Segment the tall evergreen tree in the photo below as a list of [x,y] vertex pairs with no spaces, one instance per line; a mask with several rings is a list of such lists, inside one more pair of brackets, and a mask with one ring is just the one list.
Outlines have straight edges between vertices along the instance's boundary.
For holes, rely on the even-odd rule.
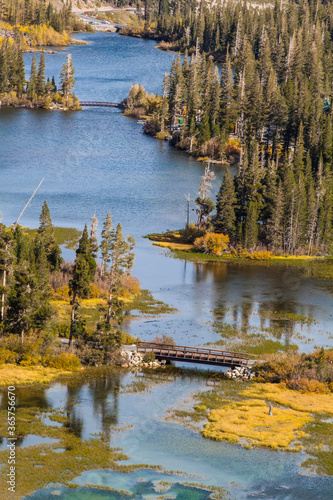
[[46,255],[49,265],[51,271],[58,270],[62,261],[61,254],[61,250],[59,246],[56,242],[54,232],[54,227],[51,218],[49,209],[46,201],[44,201],[41,212],[39,220],[40,224],[38,231],[40,238],[43,243]]
[[36,82],[36,91],[38,96],[42,96],[45,92],[45,57],[44,52],[42,52],[40,58]]
[[226,173],[217,196],[216,211],[216,216],[214,220],[214,228],[216,232],[229,235],[230,241],[233,241],[235,234],[235,223],[236,219],[235,210],[235,206],[237,201],[235,191],[233,179],[229,169],[227,169]]
[[29,89],[28,93],[31,98],[34,98],[37,92],[37,67],[35,54],[33,54],[33,57],[31,67],[30,78],[29,85]]
[[72,58],[70,54],[68,54],[66,62],[63,66],[61,72],[60,79],[60,83],[59,85],[62,93],[67,100],[69,95],[72,91],[73,92],[75,81],[74,76],[75,70],[74,70]]

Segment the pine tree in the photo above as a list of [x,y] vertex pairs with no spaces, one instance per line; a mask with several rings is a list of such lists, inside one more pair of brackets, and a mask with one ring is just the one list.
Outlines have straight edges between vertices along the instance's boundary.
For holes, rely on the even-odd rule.
[[85,225],[83,232],[79,241],[79,245],[76,251],[76,256],[72,272],[72,278],[70,281],[69,285],[71,296],[71,308],[72,306],[69,344],[71,345],[73,336],[76,332],[76,327],[79,325],[77,312],[79,307],[78,299],[83,298],[88,298],[91,292],[90,287],[90,283],[93,281],[96,268],[96,262],[92,254],[87,227],[87,225]]
[[94,215],[91,219],[92,219],[92,222],[90,230],[90,243],[92,254],[95,260],[97,258],[98,248],[97,235],[98,218]]
[[6,311],[7,299],[10,289],[9,285],[11,277],[13,273],[15,261],[14,248],[13,234],[11,230],[7,229],[4,225],[0,224],[0,271],[2,272],[1,291],[1,321],[5,321]]
[[29,92],[28,90],[29,97],[34,98],[37,92],[37,67],[35,54],[33,54],[33,58],[32,60],[30,76],[29,87]]
[[132,236],[128,236],[127,239],[128,249],[127,253],[124,258],[124,267],[126,276],[130,275],[133,268],[134,264],[135,257],[134,250],[136,244],[135,240]]
[[59,246],[56,242],[54,232],[54,227],[51,218],[49,209],[46,201],[45,200],[42,209],[39,220],[40,224],[38,231],[40,238],[43,243],[48,262],[49,262],[50,271],[58,270],[62,261],[61,254],[61,250]]
[[120,223],[117,226],[116,231],[113,230],[111,215],[108,213],[103,226],[101,245],[102,260],[104,269],[103,276],[107,281],[109,290],[108,307],[105,317],[105,324],[110,325],[112,319],[119,323],[122,319],[122,305],[118,298],[122,274],[130,274],[134,261],[134,255],[133,250],[135,243],[133,238],[129,237],[127,243],[123,236]]
[[204,143],[209,141],[211,137],[211,134],[209,122],[209,117],[208,112],[205,112],[205,113],[202,120],[200,124],[200,129],[199,138],[201,143],[204,144]]
[[258,240],[258,210],[256,201],[250,201],[247,210],[245,225],[245,244],[246,248],[251,249],[257,244]]
[[45,92],[45,57],[44,52],[42,52],[40,58],[40,60],[38,68],[38,72],[36,82],[36,92],[38,96],[42,96]]
[[24,62],[23,57],[23,53],[21,49],[19,49],[17,53],[16,62],[16,73],[15,84],[17,91],[18,98],[19,97],[21,97],[26,83],[25,76]]
[[279,249],[283,248],[284,236],[284,196],[283,187],[281,182],[279,182],[276,194],[274,198],[270,219],[268,219],[267,228],[267,237],[269,245],[273,250],[274,253]]
[[227,127],[227,132],[229,132],[229,125],[234,122],[235,118],[234,88],[234,82],[229,51],[227,51],[226,60],[222,65],[220,86],[221,90],[221,114],[222,124]]
[[198,216],[197,227],[198,229],[202,229],[210,220],[210,213],[215,209],[215,205],[209,197],[210,192],[211,184],[215,177],[214,171],[213,173],[210,168],[210,163],[205,167],[205,171],[202,177],[198,194],[199,194],[195,201],[197,208],[196,212]]
[[66,63],[63,66],[61,71],[60,80],[60,84],[61,91],[64,97],[65,97],[67,101],[68,99],[69,94],[73,91],[75,82],[74,75],[75,71],[73,65],[72,59],[70,54],[68,54]]
[[96,268],[96,262],[93,253],[87,228],[87,224],[85,224],[84,229],[82,233],[76,253],[77,256],[81,255],[87,263],[89,268],[89,272],[90,280],[93,281]]
[[101,277],[105,276],[108,264],[110,260],[110,254],[113,243],[115,237],[115,233],[113,227],[111,214],[108,213],[105,220],[103,224],[103,228],[101,234],[101,242],[100,247],[102,260],[101,265]]
[[71,299],[71,320],[70,329],[69,344],[71,345],[73,336],[76,332],[76,328],[78,324],[78,320],[77,313],[79,307],[79,303],[77,299],[82,298],[88,298],[90,295],[91,271],[88,263],[83,254],[79,254],[77,253],[72,272],[72,279],[70,280],[69,287],[72,298]]
[[235,191],[233,179],[229,169],[227,169],[226,173],[217,196],[216,211],[216,216],[214,220],[214,228],[216,232],[226,234],[228,235],[231,241],[235,238],[235,222],[236,218],[235,213],[235,206],[237,201]]

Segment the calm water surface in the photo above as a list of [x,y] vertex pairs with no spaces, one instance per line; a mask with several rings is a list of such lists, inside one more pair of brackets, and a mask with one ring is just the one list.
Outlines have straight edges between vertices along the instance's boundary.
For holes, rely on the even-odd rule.
[[[282,334],[282,341],[293,341],[309,352],[314,345],[332,345],[332,295],[327,292],[323,283],[308,280],[298,273],[293,278],[289,271],[260,266],[208,265],[204,266],[165,258],[165,251],[152,246],[150,242],[140,237],[145,234],[184,226],[186,218],[186,192],[195,198],[204,166],[183,153],[175,150],[165,143],[144,135],[136,121],[122,116],[119,110],[110,108],[86,108],[83,112],[69,113],[54,111],[12,109],[0,111],[0,136],[1,210],[3,221],[7,224],[14,222],[22,208],[41,179],[45,177],[42,186],[21,220],[22,225],[36,227],[43,200],[47,200],[55,225],[82,228],[95,212],[101,226],[107,212],[112,213],[114,222],[121,222],[125,233],[132,234],[137,240],[136,263],[135,272],[144,287],[149,289],[159,298],[178,308],[181,313],[151,322],[143,320],[125,326],[134,334],[146,340],[164,332],[173,335],[177,341],[196,345],[220,339],[212,327],[212,310],[218,308],[226,309],[225,321],[238,325],[258,328],[270,326],[270,321],[263,319],[262,308],[312,317],[315,321],[310,327],[299,324],[286,325],[286,334]],[[130,86],[139,81],[151,92],[159,92],[164,72],[169,70],[173,54],[156,50],[154,42],[101,33],[92,35],[77,35],[89,42],[89,46],[74,46],[54,54],[46,54],[46,75],[57,77],[68,52],[72,54],[76,75],[76,94],[82,99],[120,101],[127,96]],[[213,197],[218,190],[224,171],[217,166]],[[26,67],[29,74],[32,54],[25,54]]]
[[[123,474],[105,470],[87,471],[73,481],[77,484],[95,484],[131,491],[137,499],[157,498],[152,482],[159,480],[175,483],[173,489],[168,492],[180,500],[191,500],[207,498],[206,494],[198,493],[179,484],[185,481],[210,486],[219,486],[230,490],[233,500],[255,498],[301,500],[330,499],[333,486],[333,478],[308,473],[299,466],[306,456],[302,454],[275,452],[262,449],[247,450],[238,446],[204,439],[198,434],[166,419],[168,408],[182,407],[183,400],[197,390],[205,387],[201,377],[192,372],[181,376],[171,375],[170,380],[158,385],[152,384],[146,393],[127,393],[126,386],[134,380],[141,380],[139,375],[117,373],[109,377],[101,377],[73,386],[62,383],[54,383],[48,388],[33,392],[29,389],[20,388],[17,392],[18,406],[38,407],[44,410],[57,409],[63,410],[69,418],[69,426],[74,433],[83,439],[87,439],[96,433],[103,432],[112,446],[121,447],[130,458],[126,463],[135,464],[162,465],[168,473],[158,473],[147,470],[139,470],[129,474]],[[95,500],[102,498],[120,498],[110,493],[84,489],[72,490],[56,486],[37,492],[29,498],[40,500],[54,498],[51,492],[58,490],[61,499],[74,500],[79,498]],[[37,437],[35,442],[28,436],[18,443],[21,447],[43,442],[42,438]],[[172,471],[183,471],[184,477],[172,474]],[[3,397],[2,405],[6,404]]]
[[[82,228],[95,212],[101,226],[107,212],[111,213],[115,222],[121,222],[125,234],[132,234],[137,240],[135,273],[143,287],[151,290],[155,297],[179,309],[179,313],[155,319],[143,319],[126,325],[129,331],[145,340],[164,333],[174,336],[177,342],[198,345],[219,339],[212,326],[212,309],[225,309],[224,321],[243,327],[251,326],[259,329],[271,325],[262,313],[263,309],[304,315],[313,319],[314,324],[303,326],[299,323],[287,324],[281,340],[295,342],[308,352],[315,345],[332,346],[332,296],[327,287],[332,284],[310,279],[303,273],[263,265],[253,266],[218,264],[198,265],[168,258],[163,250],[153,246],[141,235],[184,226],[186,218],[186,194],[196,197],[204,166],[186,155],[171,148],[168,144],[144,135],[135,120],[123,117],[118,109],[86,108],[81,112],[71,113],[9,109],[0,109],[0,135],[1,211],[3,223],[13,223],[40,180],[45,177],[42,186],[20,222],[27,226],[36,227],[43,200],[47,199],[54,225]],[[222,443],[212,443],[174,424],[162,422],[159,417],[172,404],[175,392],[179,398],[201,384],[186,380],[178,381],[153,391],[149,396],[125,395],[120,398],[115,418],[135,426],[132,430],[118,435],[112,439],[133,457],[133,462],[160,463],[166,467],[196,474],[201,471],[206,477],[207,484],[227,484],[234,481],[258,492],[258,484],[262,484],[267,498],[326,498],[333,485],[330,479],[300,475],[299,455],[244,450]],[[68,53],[72,54],[76,75],[76,93],[80,99],[120,101],[126,96],[132,83],[142,83],[150,93],[159,91],[164,72],[169,70],[173,55],[156,50],[154,42],[122,37],[115,34],[79,35],[89,41],[89,46],[74,46],[53,55],[46,54],[46,75],[57,77]],[[76,411],[80,414],[83,434],[93,426],[95,433],[100,430],[103,421],[87,411],[94,396],[83,386]],[[66,387],[55,385],[45,392],[48,404],[57,406],[56,399],[66,400]],[[113,484],[115,474],[103,471],[91,473],[98,484]],[[213,194],[217,193],[224,171],[217,166]],[[76,498],[77,492],[64,491],[64,498]],[[26,53],[25,60],[29,71],[32,55]],[[102,498],[100,493],[90,493],[89,498]],[[152,479],[147,472],[147,489]],[[154,442],[158,434],[159,447]]]

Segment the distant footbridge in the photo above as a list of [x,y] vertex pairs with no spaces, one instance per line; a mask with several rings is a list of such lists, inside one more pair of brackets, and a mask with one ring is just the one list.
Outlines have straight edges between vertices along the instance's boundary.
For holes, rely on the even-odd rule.
[[80,105],[84,107],[107,107],[120,108],[124,107],[120,104],[122,103],[107,102],[91,101],[80,101]]

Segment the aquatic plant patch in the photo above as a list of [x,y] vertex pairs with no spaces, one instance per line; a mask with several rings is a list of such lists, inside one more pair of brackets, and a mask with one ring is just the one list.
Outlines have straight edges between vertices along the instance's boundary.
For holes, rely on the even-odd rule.
[[305,432],[300,429],[313,418],[308,414],[310,413],[275,407],[271,415],[269,405],[260,399],[253,399],[237,402],[228,401],[221,409],[212,410],[208,416],[209,423],[205,425],[202,434],[204,437],[216,440],[225,440],[232,443],[239,443],[248,446],[262,446],[277,450],[298,451],[302,448],[299,446],[291,447],[292,442],[305,436]]
[[[74,228],[58,227],[54,227],[54,234],[55,242],[59,245],[64,245],[68,249],[75,250],[82,232]],[[25,232],[34,236],[36,236],[39,230],[35,229],[25,229]]]
[[177,309],[173,308],[161,301],[154,299],[153,295],[147,290],[141,290],[141,292],[135,296],[129,301],[125,303],[125,311],[137,311],[143,314],[156,315],[160,314],[173,313],[177,311]]
[[314,420],[305,427],[306,436],[303,440],[303,443],[308,454],[313,455],[304,462],[303,462],[302,466],[307,468],[314,472],[324,474],[333,475],[333,425],[332,421],[328,422],[325,421],[325,417],[320,417],[315,415]]
[[[16,415],[16,422],[17,438],[23,438],[28,435],[40,436],[57,439],[57,443],[40,444],[19,448],[19,453],[16,454],[16,467],[20,472],[16,478],[16,491],[10,497],[15,500],[23,497],[50,484],[62,484],[70,487],[70,481],[85,471],[96,469],[110,469],[122,472],[130,472],[139,468],[150,467],[145,465],[120,465],[116,462],[129,458],[117,448],[110,448],[106,435],[100,434],[90,439],[84,440],[74,434],[70,428],[68,418],[63,411],[53,410],[42,411],[38,408],[33,408],[18,407]],[[6,491],[7,471],[6,467],[0,467],[0,491]],[[0,432],[2,436],[6,435],[6,413],[3,409],[0,413]],[[1,450],[0,455],[0,465],[5,464],[8,456],[7,450]],[[46,425],[44,421],[45,417],[49,417],[51,421],[63,423],[63,426],[55,425]],[[160,468],[152,466],[151,468]]]
[[240,392],[240,395],[246,397],[259,398],[271,401],[287,407],[292,408],[298,411],[306,411],[318,413],[321,412],[325,412],[333,414],[333,393],[325,394],[307,393],[303,393],[286,388],[284,384],[273,384],[267,383],[263,384],[255,383],[251,387]]
[[[233,351],[240,351],[258,355],[297,350],[299,346],[291,343],[285,344],[278,340],[268,338],[281,330],[272,328],[268,330],[263,328],[259,334],[256,327],[241,328],[225,322],[215,321],[213,324],[214,331],[220,334],[222,338],[216,342],[207,344],[211,346],[221,346],[225,349]],[[221,316],[221,309],[216,313]]]

